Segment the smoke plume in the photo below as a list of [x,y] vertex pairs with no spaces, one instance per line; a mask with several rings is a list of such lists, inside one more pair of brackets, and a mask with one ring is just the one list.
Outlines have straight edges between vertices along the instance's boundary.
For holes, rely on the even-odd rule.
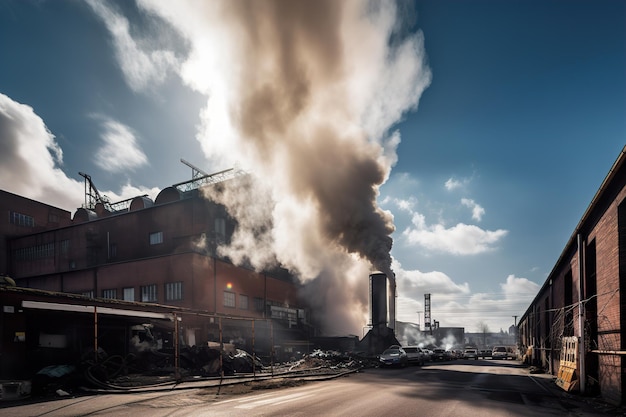
[[392,129],[405,112],[416,109],[421,94],[430,82],[430,73],[425,63],[422,32],[407,32],[395,2],[279,0],[259,1],[230,1],[187,4],[178,2],[141,2],[142,7],[170,22],[189,42],[191,53],[181,67],[182,80],[208,97],[198,135],[208,160],[221,166],[237,163],[253,175],[208,191],[209,197],[225,204],[240,226],[230,245],[220,250],[239,262],[248,261],[259,269],[278,263],[297,273],[306,284],[307,299],[317,313],[324,312],[327,333],[360,332],[367,316],[368,275],[373,268],[387,273],[392,279],[391,258],[393,216],[376,205],[380,186],[386,181],[397,158],[396,151],[401,135]]

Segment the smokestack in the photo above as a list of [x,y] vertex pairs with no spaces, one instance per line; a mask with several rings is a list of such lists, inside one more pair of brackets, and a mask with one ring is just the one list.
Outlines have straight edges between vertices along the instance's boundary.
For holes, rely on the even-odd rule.
[[[388,327],[395,330],[396,288],[395,275],[392,271],[390,275],[383,272],[375,272],[370,275],[370,297],[371,323],[373,328],[380,327]],[[389,296],[387,300],[387,287],[389,287]],[[387,318],[387,311],[390,313]]]
[[387,326],[387,300],[386,298],[387,278],[386,274],[378,272],[370,274],[370,299],[371,321],[372,328],[385,327]]

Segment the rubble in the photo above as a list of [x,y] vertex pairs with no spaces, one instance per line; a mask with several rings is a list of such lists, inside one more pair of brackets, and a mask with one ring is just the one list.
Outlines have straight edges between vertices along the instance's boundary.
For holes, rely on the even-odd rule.
[[[259,382],[265,380],[330,377],[370,367],[378,367],[377,359],[335,351],[316,350],[297,359],[279,363],[265,363],[255,356],[232,345],[225,346],[221,351],[217,346],[187,347],[181,349],[179,356],[179,368],[174,367],[174,355],[166,351],[146,350],[123,358],[119,355],[107,356],[105,352],[99,350],[96,362],[92,355],[85,355],[79,365],[64,365],[53,368],[66,370],[61,378],[48,377],[40,383],[36,392],[41,395],[62,391],[68,395],[81,390],[92,390],[123,391],[177,384],[184,382],[227,378],[231,381],[236,380]],[[266,382],[255,386],[264,386],[273,383]],[[47,368],[41,373],[49,373]]]

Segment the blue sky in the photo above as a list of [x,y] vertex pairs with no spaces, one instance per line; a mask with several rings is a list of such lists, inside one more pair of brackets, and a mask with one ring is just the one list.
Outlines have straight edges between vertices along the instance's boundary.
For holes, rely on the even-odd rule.
[[[258,266],[273,256],[301,273],[304,281],[329,289],[323,307],[348,323],[335,331],[361,334],[364,299],[362,280],[340,274],[363,277],[364,266],[344,253],[362,250],[350,242],[326,241],[329,227],[309,234],[305,227],[329,221],[325,213],[339,218],[350,201],[345,194],[367,200],[367,181],[373,181],[385,224],[393,216],[393,264],[398,286],[397,319],[423,323],[424,293],[432,294],[432,318],[444,326],[462,326],[473,332],[482,320],[494,331],[507,328],[523,313],[552,268],[583,213],[626,142],[626,3],[619,1],[437,1],[402,2],[399,15],[388,5],[368,9],[358,2],[303,4],[305,13],[255,5],[250,15],[213,1],[192,7],[185,2],[4,1],[0,3],[0,188],[73,211],[84,202],[81,171],[90,174],[99,190],[114,201],[146,193],[154,196],[166,186],[190,179],[190,169],[178,161],[183,158],[211,173],[240,164],[268,181],[256,187],[279,201],[265,212],[277,223],[270,240],[251,243],[242,235],[238,252],[258,253]],[[380,188],[376,175],[352,169],[351,161],[379,167],[388,179]],[[299,138],[298,146],[278,140],[269,147],[264,138]],[[330,188],[343,198],[321,199]],[[274,94],[271,101],[260,100],[265,87]],[[329,296],[340,291],[342,282],[350,296]],[[291,13],[290,19],[274,20],[283,13]],[[331,305],[351,306],[350,313]]]

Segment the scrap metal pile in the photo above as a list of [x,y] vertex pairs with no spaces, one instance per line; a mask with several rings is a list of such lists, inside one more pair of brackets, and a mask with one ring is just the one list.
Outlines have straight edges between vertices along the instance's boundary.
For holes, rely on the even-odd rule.
[[226,344],[216,346],[197,346],[180,348],[177,368],[173,352],[149,349],[123,357],[118,355],[109,356],[100,348],[96,356],[93,350],[84,355],[79,364],[73,364],[66,369],[72,370],[58,376],[49,372],[39,375],[34,381],[34,391],[40,395],[51,394],[61,389],[65,392],[71,392],[83,389],[114,390],[126,390],[184,382],[227,377],[231,378],[284,377],[288,378],[330,376],[378,365],[376,359],[360,357],[338,352],[316,350],[297,359],[280,363],[273,363],[261,360],[257,357],[232,345]]

